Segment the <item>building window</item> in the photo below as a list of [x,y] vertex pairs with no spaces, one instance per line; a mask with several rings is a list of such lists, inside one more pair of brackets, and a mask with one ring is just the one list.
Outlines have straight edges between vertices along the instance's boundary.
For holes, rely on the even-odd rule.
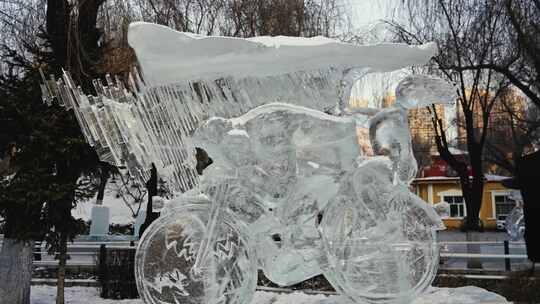
[[462,218],[466,216],[466,212],[465,203],[462,196],[443,196],[443,200],[449,204],[450,206],[450,217],[457,218]]
[[509,196],[504,194],[495,194],[494,197],[495,205],[496,219],[501,220],[507,219],[506,218],[506,217],[515,206],[515,202],[513,200],[509,199]]

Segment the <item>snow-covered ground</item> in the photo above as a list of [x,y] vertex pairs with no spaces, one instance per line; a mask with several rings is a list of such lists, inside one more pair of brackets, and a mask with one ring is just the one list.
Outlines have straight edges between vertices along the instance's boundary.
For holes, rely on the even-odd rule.
[[[65,289],[65,302],[71,304],[85,304],[89,303],[96,304],[143,304],[142,300],[107,300],[99,298],[99,292],[97,288],[83,287],[70,287]],[[48,304],[55,303],[56,293],[56,286],[32,286],[31,295],[31,304]]]
[[[413,304],[452,304],[456,303],[463,304],[485,304],[508,303],[503,297],[476,287],[469,286],[465,287],[451,289],[447,288],[434,288],[424,296],[416,300]],[[288,293],[281,293],[262,291],[257,291],[251,304],[327,304],[348,303],[341,298],[337,296],[316,295],[306,294],[298,292]],[[68,287],[65,292],[66,303],[73,304],[144,304],[140,299],[128,300],[106,300],[100,298],[98,289],[89,287]],[[50,286],[32,286],[31,300],[31,304],[49,304],[55,302],[56,287]]]
[[[257,291],[252,304],[286,304],[284,303],[304,304],[319,303],[324,300],[331,298],[336,298],[336,296],[314,295],[309,295],[297,292],[288,294],[259,291]],[[142,300],[138,299],[128,300],[112,300],[100,299],[98,288],[84,287],[71,287],[66,289],[65,295],[66,303],[73,304],[85,304],[89,303],[96,304],[143,304]],[[47,304],[54,303],[56,292],[56,287],[50,286],[32,286],[31,300],[31,304]]]

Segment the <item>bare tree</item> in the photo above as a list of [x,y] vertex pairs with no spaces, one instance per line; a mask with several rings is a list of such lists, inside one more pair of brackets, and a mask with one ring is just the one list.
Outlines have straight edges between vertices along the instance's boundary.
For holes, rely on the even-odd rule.
[[46,10],[46,0],[0,0],[0,35],[3,47],[8,47],[17,51],[21,54],[31,55],[28,51],[28,46],[35,42],[41,30],[40,27],[43,23]]
[[116,195],[121,198],[126,207],[130,210],[132,217],[135,218],[139,215],[141,208],[148,191],[145,186],[138,183],[125,174],[121,173],[118,169],[113,172],[113,176],[114,182],[110,182],[111,188]]
[[510,82],[517,87],[536,105],[540,108],[540,1],[536,0],[504,0],[505,13],[512,27],[507,27],[510,31],[508,35],[511,39],[514,58],[498,64],[494,61],[489,64],[493,65],[490,68],[502,74],[509,79]]
[[313,36],[320,35],[342,38],[341,32],[349,26],[349,16],[344,6],[345,0],[186,0],[121,0],[105,2],[99,11],[97,20],[98,26],[103,32],[101,43],[101,58],[95,67],[98,74],[115,74],[126,80],[132,66],[136,63],[135,54],[127,42],[127,34],[129,23],[136,21],[144,21],[165,25],[177,30],[207,35],[217,35],[243,37],[263,35]]
[[100,58],[100,54],[99,42],[103,33],[95,26],[97,25],[98,11],[105,0],[89,0],[79,1],[57,0],[47,0],[46,28],[46,34],[53,52],[54,59],[58,67],[64,68],[70,72],[72,76],[87,92],[93,92],[92,80],[100,76],[97,72],[95,67]]
[[105,3],[100,13],[99,23],[107,35],[121,33],[122,24],[134,21],[145,21],[165,25],[180,31],[192,32],[209,35],[219,35],[243,37],[267,35],[314,36],[318,35],[335,36],[339,29],[346,24],[346,12],[344,2],[339,0],[138,0],[132,1],[122,0]]
[[421,136],[417,135],[412,135],[412,142],[413,154],[417,162],[419,170],[419,174],[425,168],[432,164],[431,153],[432,143],[425,138]]
[[[483,154],[489,127],[489,118],[495,102],[507,86],[507,80],[491,70],[481,69],[472,71],[463,68],[470,65],[477,65],[492,61],[500,55],[497,46],[504,38],[501,29],[505,26],[501,7],[489,1],[475,0],[460,0],[416,1],[405,1],[403,8],[409,16],[406,24],[397,20],[389,21],[399,41],[410,43],[423,43],[434,40],[439,45],[439,52],[433,59],[428,71],[440,75],[457,84],[459,111],[464,127],[465,138],[463,143],[468,152],[468,160],[459,159],[450,153],[451,144],[447,136],[442,119],[433,107],[432,111],[433,117],[432,121],[435,132],[435,141],[440,156],[458,173],[464,198],[466,202],[467,216],[465,227],[469,230],[479,230],[479,213],[482,200],[484,181],[483,167],[484,163]],[[469,165],[472,169],[472,179],[469,175]]]
[[456,69],[475,71],[485,69],[491,70],[502,75],[511,83],[522,91],[529,99],[536,106],[540,107],[540,1],[536,0],[492,0],[489,5],[494,13],[500,14],[498,17],[504,26],[497,28],[500,43],[493,46],[495,55],[487,58],[480,62],[467,62],[459,66],[452,67]]
[[538,116],[539,108],[527,102],[527,97],[522,95],[514,89],[507,89],[499,98],[490,117],[492,127],[488,131],[488,135],[486,141],[485,157],[486,161],[495,171],[494,173],[515,175],[516,171],[516,163],[522,155],[533,152],[539,137],[538,132],[540,129],[540,117]]

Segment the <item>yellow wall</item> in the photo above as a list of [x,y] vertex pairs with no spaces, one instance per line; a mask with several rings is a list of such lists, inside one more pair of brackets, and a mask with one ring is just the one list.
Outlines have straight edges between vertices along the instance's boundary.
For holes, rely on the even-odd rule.
[[[430,201],[434,204],[440,202],[442,198],[439,193],[455,190],[460,192],[461,188],[458,181],[449,179],[451,180],[439,180],[417,181],[413,184],[415,193],[427,202],[430,202],[429,193],[429,187],[431,184],[433,196]],[[496,220],[494,217],[494,209],[493,194],[498,192],[501,193],[505,193],[510,190],[506,188],[498,181],[487,181],[484,186],[484,190],[481,209],[480,212],[480,218],[484,225],[485,229],[496,229]],[[454,218],[442,219],[448,229],[459,229],[462,224],[462,219]]]

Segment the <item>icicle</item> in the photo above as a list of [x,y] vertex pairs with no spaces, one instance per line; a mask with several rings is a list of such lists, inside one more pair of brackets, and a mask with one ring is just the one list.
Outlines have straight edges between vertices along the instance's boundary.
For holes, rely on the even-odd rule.
[[86,96],[74,83],[69,73],[65,72],[62,78],[57,81],[48,81],[42,76],[44,84],[42,88],[45,103],[57,97],[59,103],[67,108],[74,108],[75,114],[87,141],[96,148],[101,159],[118,166],[128,162],[129,172],[142,183],[147,176],[151,163],[157,164],[162,176],[175,191],[183,191],[198,184],[198,176],[195,169],[195,149],[191,144],[189,139],[194,130],[204,121],[213,116],[219,116],[229,118],[242,115],[253,108],[271,102],[285,102],[322,110],[334,109],[340,100],[342,104],[348,95],[344,94],[350,86],[357,71],[344,71],[333,68],[327,68],[308,71],[299,71],[277,76],[236,78],[224,77],[213,80],[186,81],[147,87],[142,79],[139,71],[134,66],[133,71],[128,77],[129,92],[117,77],[106,76],[106,87],[99,79],[92,82],[98,96]]

